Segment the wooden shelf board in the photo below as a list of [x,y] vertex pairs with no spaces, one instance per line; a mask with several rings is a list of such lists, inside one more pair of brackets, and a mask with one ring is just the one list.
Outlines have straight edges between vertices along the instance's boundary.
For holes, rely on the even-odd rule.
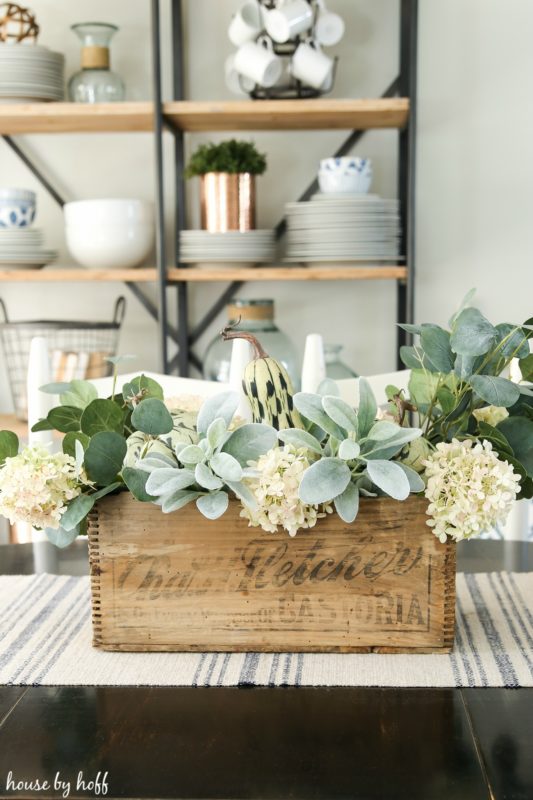
[[[287,101],[184,101],[164,103],[164,114],[173,125],[185,131],[225,131],[278,130],[401,128],[406,125],[409,109],[409,100],[405,98],[385,99],[326,99]],[[146,132],[153,129],[153,104],[149,102],[132,102],[85,104],[56,103],[0,104],[0,134],[45,133]]]
[[[215,269],[189,268],[170,268],[167,273],[168,283],[181,282],[261,281],[327,281],[350,280],[391,280],[404,279],[408,276],[406,266],[388,265],[383,266],[353,265],[340,265],[333,263],[329,266],[312,267],[297,266],[240,268],[220,266]],[[157,278],[156,268],[144,268],[117,270],[61,269],[47,268],[40,270],[0,270],[0,282],[14,283],[103,282],[155,282]]]
[[394,280],[407,278],[407,268],[403,266],[389,265],[385,266],[349,265],[340,265],[333,263],[326,267],[301,266],[234,268],[230,267],[213,269],[189,268],[171,269],[168,273],[168,281],[173,282],[177,281],[198,282],[245,281],[321,281],[362,280]]
[[179,101],[164,103],[165,115],[178,127],[186,131],[291,130],[333,129],[403,128],[406,124],[409,110],[409,100],[405,98],[385,99],[335,99],[287,100],[201,102]]
[[155,268],[144,268],[113,270],[95,270],[79,268],[49,268],[37,270],[0,270],[0,282],[24,283],[69,282],[148,282],[157,280],[157,272]]
[[38,133],[127,132],[145,132],[153,129],[153,107],[151,102],[129,102],[88,104],[63,102],[59,103],[37,103],[0,105],[0,134]]

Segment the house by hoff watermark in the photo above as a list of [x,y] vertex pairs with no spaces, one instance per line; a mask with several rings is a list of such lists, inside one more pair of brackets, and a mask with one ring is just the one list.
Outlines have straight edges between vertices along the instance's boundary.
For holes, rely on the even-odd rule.
[[94,775],[89,775],[80,770],[76,776],[71,779],[66,778],[60,771],[56,772],[53,780],[36,778],[22,777],[9,771],[5,783],[5,793],[18,793],[23,792],[29,795],[33,794],[46,793],[49,797],[51,792],[57,793],[57,797],[69,798],[74,791],[87,793],[87,797],[102,797],[107,795],[109,790],[108,772],[98,772]]

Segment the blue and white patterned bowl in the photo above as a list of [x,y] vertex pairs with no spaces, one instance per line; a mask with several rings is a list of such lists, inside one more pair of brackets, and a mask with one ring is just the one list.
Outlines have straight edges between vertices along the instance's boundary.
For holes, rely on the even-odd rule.
[[370,159],[355,157],[341,157],[321,159],[318,175],[318,180],[322,193],[352,193],[363,194],[369,191],[372,180],[372,164]]
[[34,222],[36,211],[36,196],[34,192],[28,190],[14,189],[7,188],[5,189],[0,189],[0,228],[21,228],[28,227]]

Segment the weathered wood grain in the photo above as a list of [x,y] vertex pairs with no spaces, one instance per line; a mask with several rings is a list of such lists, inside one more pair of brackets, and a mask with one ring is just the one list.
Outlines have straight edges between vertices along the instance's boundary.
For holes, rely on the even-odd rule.
[[112,650],[368,652],[448,652],[453,644],[455,593],[455,545],[439,543],[426,526],[426,501],[412,497],[402,504],[385,498],[363,500],[357,521],[349,526],[333,515],[319,521],[315,529],[299,532],[295,538],[251,528],[239,516],[240,507],[235,501],[222,519],[208,522],[193,505],[166,516],[155,506],[139,503],[126,493],[102,500],[90,520],[89,535],[92,580],[94,646]]

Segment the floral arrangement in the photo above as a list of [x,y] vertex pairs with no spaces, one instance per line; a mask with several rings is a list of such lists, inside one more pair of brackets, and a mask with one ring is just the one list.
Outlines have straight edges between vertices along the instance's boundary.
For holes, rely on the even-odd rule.
[[[404,326],[419,342],[400,351],[403,361],[411,370],[407,393],[393,386],[387,387],[388,407],[380,410],[367,380],[360,378],[357,409],[340,397],[336,382],[324,380],[316,394],[293,393],[287,373],[279,363],[268,356],[252,335],[229,328],[223,331],[224,339],[249,338],[256,351],[243,376],[243,388],[251,403],[254,421],[248,424],[235,417],[239,401],[237,392],[223,392],[202,402],[189,396],[165,401],[160,385],[142,374],[102,400],[91,383],[77,380],[42,388],[60,396],[60,404],[32,429],[63,432],[62,453],[51,454],[43,447],[27,447],[20,452],[15,433],[0,431],[0,512],[13,521],[23,520],[45,530],[53,543],[64,547],[85,531],[87,516],[95,503],[109,493],[128,491],[139,501],[158,504],[164,514],[174,512],[193,501],[204,516],[214,521],[226,512],[232,495],[239,500],[243,519],[272,533],[283,530],[293,537],[300,529],[312,528],[320,518],[335,512],[348,524],[356,519],[361,497],[387,496],[402,502],[412,493],[426,495],[428,524],[440,541],[466,539],[504,521],[516,497],[533,497],[533,392],[526,383],[533,378],[533,358],[528,343],[533,334],[533,318],[520,325],[492,325],[478,310],[468,305],[469,297],[450,321],[450,331],[433,324]],[[517,357],[523,379],[517,384],[504,376],[512,359]]]

